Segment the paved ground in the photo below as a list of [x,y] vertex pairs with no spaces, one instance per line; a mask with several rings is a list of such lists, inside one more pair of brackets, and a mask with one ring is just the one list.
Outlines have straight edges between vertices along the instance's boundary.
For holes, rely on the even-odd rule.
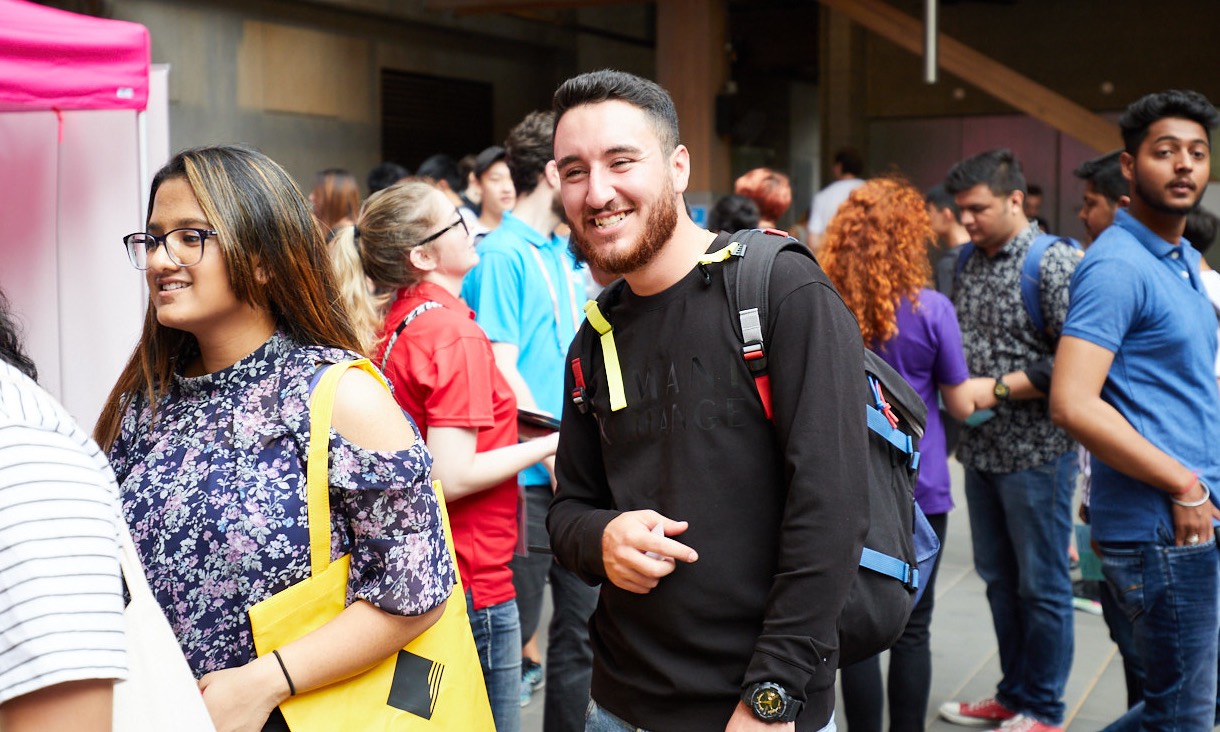
[[[949,534],[938,580],[932,630],[933,676],[928,727],[929,732],[960,732],[967,729],[950,724],[936,717],[936,709],[941,702],[952,699],[976,699],[992,694],[1000,674],[995,640],[982,582],[972,570],[969,527],[965,509],[960,465],[952,464],[956,508],[950,517]],[[1066,694],[1067,717],[1065,725],[1070,732],[1096,732],[1119,716],[1125,708],[1125,689],[1120,660],[1101,617],[1077,611],[1076,616],[1076,641],[1073,667]],[[542,732],[542,698],[540,692],[523,711],[522,732]],[[846,727],[840,718],[840,730]]]

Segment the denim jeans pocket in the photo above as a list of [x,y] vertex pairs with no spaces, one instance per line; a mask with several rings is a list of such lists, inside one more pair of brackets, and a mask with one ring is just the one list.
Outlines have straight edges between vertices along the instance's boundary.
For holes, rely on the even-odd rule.
[[1140,546],[1118,547],[1104,544],[1100,546],[1102,571],[1103,575],[1116,591],[1120,606],[1128,619],[1133,619],[1142,612],[1144,600],[1144,552]]

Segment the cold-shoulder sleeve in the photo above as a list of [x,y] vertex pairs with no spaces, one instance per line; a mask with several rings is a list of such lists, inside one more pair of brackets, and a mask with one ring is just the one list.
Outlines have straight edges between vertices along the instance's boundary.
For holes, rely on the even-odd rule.
[[332,429],[330,448],[330,475],[333,530],[346,536],[350,544],[351,561],[348,600],[363,599],[395,615],[420,615],[440,605],[448,597],[456,582],[456,572],[445,542],[438,501],[430,483],[432,458],[416,429],[416,442],[408,449],[395,452],[372,451],[353,444]]

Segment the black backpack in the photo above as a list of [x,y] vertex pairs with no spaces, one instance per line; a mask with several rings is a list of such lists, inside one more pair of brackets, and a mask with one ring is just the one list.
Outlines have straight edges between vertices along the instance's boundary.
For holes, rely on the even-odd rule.
[[[867,404],[869,432],[869,501],[870,523],[857,576],[850,590],[839,622],[840,666],[846,666],[886,650],[900,637],[922,589],[921,580],[930,573],[940,544],[913,496],[919,460],[918,443],[926,424],[926,404],[903,378],[872,351],[865,350],[865,375],[874,398]],[[705,277],[711,277],[708,265],[722,261],[731,320],[742,345],[742,355],[752,375],[767,417],[772,418],[770,388],[765,345],[770,280],[773,262],[780,251],[794,251],[813,258],[807,246],[781,232],[748,230],[735,233],[729,246],[700,260]],[[571,363],[575,387],[571,397],[581,411],[587,408],[582,362],[593,369],[592,339],[586,337],[587,351]],[[607,287],[597,301],[585,307],[590,325],[605,337],[612,327],[602,314],[622,281]],[[614,378],[609,378],[611,399],[614,403]]]

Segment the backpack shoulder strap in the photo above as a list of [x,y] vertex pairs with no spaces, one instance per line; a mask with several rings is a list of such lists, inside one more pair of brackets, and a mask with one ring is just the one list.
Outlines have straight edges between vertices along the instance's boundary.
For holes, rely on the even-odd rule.
[[1050,234],[1041,234],[1035,238],[1028,251],[1023,263],[1020,284],[1023,306],[1039,334],[1045,334],[1046,328],[1041,305],[1040,283],[1041,279],[1041,262],[1047,251],[1053,245],[1060,242],[1078,251],[1083,249],[1079,243],[1072,239]]
[[604,288],[595,301],[590,299],[585,305],[586,323],[578,331],[576,338],[579,344],[577,357],[571,360],[569,365],[573,378],[573,389],[570,397],[582,414],[588,411],[590,402],[587,383],[585,377],[585,370],[594,366],[593,337],[585,330],[590,327],[598,334],[602,347],[607,387],[609,392],[611,411],[617,411],[626,407],[625,389],[613,334],[613,328],[607,316],[625,284],[625,280],[619,279]]
[[388,340],[380,366],[383,373],[387,365],[391,351],[400,336],[407,326],[412,322],[420,315],[429,310],[444,307],[439,303],[434,301],[428,300],[415,307],[402,321]]
[[956,291],[961,274],[965,267],[969,259],[973,254],[976,248],[973,242],[966,242],[959,251],[955,265],[953,281],[954,290]]
[[766,351],[770,281],[775,259],[781,251],[794,251],[813,259],[813,254],[805,245],[780,230],[742,230],[731,236],[730,257],[737,260],[736,266],[724,266],[726,292],[734,330],[742,344],[742,354],[751,373],[768,419],[773,417]]

